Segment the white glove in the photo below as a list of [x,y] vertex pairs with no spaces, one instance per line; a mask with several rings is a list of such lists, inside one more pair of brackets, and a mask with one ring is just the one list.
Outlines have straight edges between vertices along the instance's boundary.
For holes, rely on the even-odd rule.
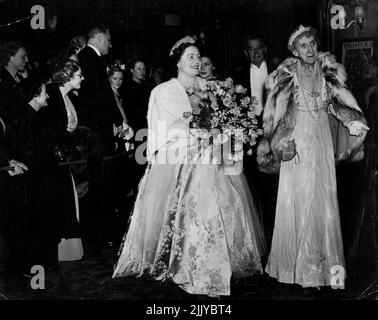
[[19,175],[25,173],[23,172],[28,170],[28,169],[26,165],[13,159],[9,161],[11,167],[14,167],[14,170],[8,171],[9,175],[12,176]]
[[124,122],[123,121],[122,130],[119,136],[123,137],[124,140],[129,140],[134,136],[134,132],[132,128]]
[[360,121],[352,121],[347,124],[348,129],[350,134],[354,136],[360,136],[362,135],[364,130],[367,131],[371,129],[368,127]]

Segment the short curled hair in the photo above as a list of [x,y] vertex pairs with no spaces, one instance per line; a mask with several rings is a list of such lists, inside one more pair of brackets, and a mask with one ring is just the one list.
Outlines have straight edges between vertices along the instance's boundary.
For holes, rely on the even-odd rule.
[[24,48],[26,50],[25,46],[22,42],[18,41],[11,41],[5,43],[0,46],[0,66],[6,66],[9,62],[10,58],[16,54],[20,48]]
[[66,59],[60,63],[55,66],[52,76],[52,82],[61,86],[68,82],[74,77],[74,73],[80,69],[80,68],[79,64],[75,61],[71,59]]
[[143,63],[145,66],[146,68],[146,63],[144,59],[140,58],[135,58],[137,59],[134,59],[130,61],[129,60],[129,64],[128,62],[129,69],[133,69],[138,62]]
[[313,36],[318,46],[320,45],[320,41],[319,39],[317,30],[314,28],[310,27],[310,29],[309,30],[302,33],[296,37],[291,45],[288,45],[288,50],[293,53],[299,40],[304,37],[309,37]]

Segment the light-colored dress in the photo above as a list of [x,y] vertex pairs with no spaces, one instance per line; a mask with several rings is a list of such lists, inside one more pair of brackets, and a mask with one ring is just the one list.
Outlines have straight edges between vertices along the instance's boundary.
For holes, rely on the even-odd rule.
[[139,190],[129,228],[123,239],[113,277],[138,276],[148,274],[160,280],[171,280],[188,293],[210,295],[230,295],[231,276],[236,278],[263,272],[260,260],[265,248],[264,238],[256,207],[254,203],[247,183],[243,175],[226,175],[222,165],[200,164],[186,161],[176,164],[162,164],[158,156],[166,145],[170,145],[177,149],[185,147],[185,136],[178,139],[157,139],[158,131],[158,122],[164,120],[168,132],[172,129],[189,131],[182,113],[191,110],[190,102],[184,88],[177,79],[173,79],[156,87],[151,94],[148,113],[149,135],[148,155],[150,162],[140,183]]
[[[295,140],[298,156],[290,161],[281,163],[275,222],[271,251],[265,271],[272,277],[277,278],[279,282],[300,284],[304,287],[311,287],[329,285],[336,285],[342,288],[345,275],[345,267],[337,195],[335,167],[335,158],[327,111],[322,104],[322,96],[312,97],[309,92],[298,86],[298,103],[296,107],[296,124],[291,137]],[[324,89],[324,77],[321,85]],[[298,85],[297,76],[294,82]],[[316,111],[318,105],[321,111]]]

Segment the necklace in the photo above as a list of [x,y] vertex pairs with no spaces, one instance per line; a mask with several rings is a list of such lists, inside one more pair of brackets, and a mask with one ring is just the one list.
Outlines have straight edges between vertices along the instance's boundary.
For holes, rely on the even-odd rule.
[[[316,65],[309,75],[309,73],[306,74],[304,69],[300,65],[298,72],[300,83],[298,81],[298,84],[301,90],[307,110],[311,116],[315,121],[319,121],[320,113],[320,109],[317,100],[321,95],[317,89],[319,76],[318,69],[318,65]],[[309,95],[310,98],[314,99],[315,109],[311,109],[308,102],[306,95]]]
[[[321,96],[319,92],[315,90],[309,91],[305,89],[300,85],[298,86],[300,87],[306,106],[307,110],[312,118],[316,121],[319,121],[320,113],[320,109],[317,102],[317,97]],[[307,100],[305,91],[307,91],[308,95],[312,98],[314,99],[315,105],[315,109],[311,110],[309,106],[309,104]],[[313,115],[313,111],[315,111],[315,115]]]

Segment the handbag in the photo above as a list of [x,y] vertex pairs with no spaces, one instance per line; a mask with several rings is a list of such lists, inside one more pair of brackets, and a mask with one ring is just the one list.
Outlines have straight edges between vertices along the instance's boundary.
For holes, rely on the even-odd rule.
[[284,148],[281,148],[281,158],[284,162],[292,160],[297,154],[297,152],[295,142],[294,140],[289,140]]

